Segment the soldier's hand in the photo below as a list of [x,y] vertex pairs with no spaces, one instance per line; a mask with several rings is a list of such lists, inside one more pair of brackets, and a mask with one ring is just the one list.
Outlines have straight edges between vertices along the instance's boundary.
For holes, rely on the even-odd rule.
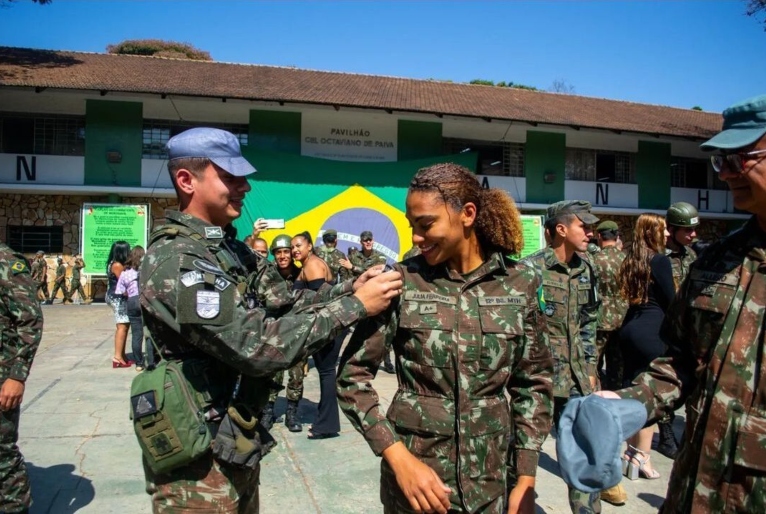
[[19,406],[22,400],[25,388],[25,383],[8,377],[0,389],[0,410],[5,411],[11,410]]
[[411,454],[400,441],[384,450],[383,456],[389,464],[394,472],[398,485],[409,502],[412,509],[417,512],[447,514],[450,505],[450,488],[444,484],[434,470]]
[[369,277],[354,294],[363,304],[367,312],[368,316],[373,316],[378,314],[385,310],[390,304],[391,300],[400,294],[403,286],[400,273],[394,271],[383,273],[378,272],[377,276]]
[[371,267],[367,270],[354,281],[353,286],[353,291],[357,291],[361,287],[371,278],[380,275],[383,271],[385,265],[377,265]]
[[520,475],[518,479],[517,483],[510,492],[508,503],[508,509],[507,514],[534,514],[535,510],[535,496],[534,492],[535,482],[535,477]]
[[610,391],[605,390],[601,390],[593,393],[594,395],[599,396],[606,399],[621,399],[621,398],[617,393]]
[[259,237],[260,233],[268,228],[268,223],[262,218],[258,218],[253,224],[253,230],[252,234],[253,238]]
[[341,266],[349,270],[350,270],[354,267],[348,259],[340,259],[339,262]]

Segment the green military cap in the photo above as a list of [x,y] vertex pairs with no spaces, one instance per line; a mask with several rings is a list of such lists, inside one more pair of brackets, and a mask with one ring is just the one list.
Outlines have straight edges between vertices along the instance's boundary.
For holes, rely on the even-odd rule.
[[336,237],[337,239],[337,231],[334,229],[328,229],[326,230],[325,230],[322,236],[323,238],[328,237]]
[[373,239],[373,235],[371,231],[363,231],[360,235],[360,240],[371,239]]
[[578,200],[567,200],[557,202],[549,206],[547,210],[547,218],[551,219],[566,214],[574,214],[584,223],[590,225],[599,222],[599,218],[598,218],[590,212],[591,208],[590,202]]
[[619,228],[615,221],[608,220],[600,223],[596,228],[596,232],[613,231],[618,232]]
[[766,95],[760,95],[740,102],[723,111],[723,124],[722,131],[701,145],[701,150],[731,150],[746,147],[756,142],[766,134]]

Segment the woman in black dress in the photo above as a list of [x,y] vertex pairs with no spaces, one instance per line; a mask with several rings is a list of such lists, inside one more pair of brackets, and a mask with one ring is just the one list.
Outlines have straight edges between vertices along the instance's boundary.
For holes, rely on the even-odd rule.
[[[628,300],[630,306],[619,333],[620,343],[624,361],[624,381],[623,386],[627,387],[642,372],[646,370],[651,362],[665,352],[665,345],[660,337],[660,329],[668,307],[675,294],[671,263],[665,252],[665,244],[667,233],[664,218],[655,214],[646,213],[639,216],[634,229],[633,239],[629,246],[627,255],[620,268],[619,280],[622,295]],[[626,476],[631,479],[639,478],[656,479],[660,476],[650,463],[651,444],[654,428],[648,426],[626,441],[629,445],[624,457]]]
[[[313,355],[314,364],[319,375],[320,385],[320,398],[317,415],[308,435],[308,439],[321,439],[338,436],[340,429],[339,413],[335,389],[336,377],[336,366],[341,346],[346,332],[344,331],[335,338],[334,344],[325,346]],[[292,255],[295,260],[301,263],[301,270],[293,286],[294,290],[303,289],[318,290],[325,282],[332,283],[334,279],[331,270],[325,261],[313,253],[313,246],[309,233],[301,233],[292,239]]]

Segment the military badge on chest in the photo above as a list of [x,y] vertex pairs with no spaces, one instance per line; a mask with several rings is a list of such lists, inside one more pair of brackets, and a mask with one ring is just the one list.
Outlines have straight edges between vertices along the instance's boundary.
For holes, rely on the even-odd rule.
[[580,275],[579,279],[578,279],[581,284],[585,284],[589,282],[589,280],[587,276],[583,274],[584,275]]
[[550,317],[554,315],[556,311],[556,307],[554,304],[550,303],[546,303],[544,311],[545,314]]
[[196,312],[199,317],[205,319],[214,319],[220,312],[220,294],[218,291],[200,290],[196,292]]

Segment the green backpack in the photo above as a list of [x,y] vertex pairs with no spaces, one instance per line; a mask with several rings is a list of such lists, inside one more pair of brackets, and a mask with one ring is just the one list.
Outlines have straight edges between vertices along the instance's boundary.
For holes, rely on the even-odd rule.
[[141,372],[133,379],[131,387],[131,417],[144,458],[152,471],[159,474],[166,473],[192,462],[211,450],[212,433],[205,417],[208,404],[203,393],[194,390],[191,383],[186,379],[182,368],[184,362],[172,360],[162,360],[154,369]]

